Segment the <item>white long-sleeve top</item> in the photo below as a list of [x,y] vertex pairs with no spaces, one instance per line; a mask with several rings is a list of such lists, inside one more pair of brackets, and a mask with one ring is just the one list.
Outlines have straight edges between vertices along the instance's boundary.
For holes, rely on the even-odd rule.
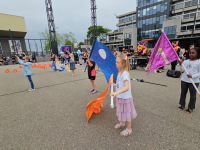
[[[188,59],[189,60],[185,60],[183,63],[183,64],[187,70],[189,74],[193,75],[192,76],[192,80],[195,82],[193,83],[199,83],[200,71],[200,60],[191,61]],[[183,74],[181,80],[185,82],[191,83],[190,78],[187,77],[187,74],[181,64],[180,69],[180,70]]]

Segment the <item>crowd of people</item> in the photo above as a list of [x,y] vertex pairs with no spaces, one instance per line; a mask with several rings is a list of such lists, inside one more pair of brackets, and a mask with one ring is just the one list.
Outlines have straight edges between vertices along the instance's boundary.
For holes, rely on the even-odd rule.
[[[16,62],[16,58],[13,54],[11,57],[7,56],[8,57],[3,56],[0,56],[0,63],[1,67],[3,65],[9,65],[9,62],[12,62],[10,63],[14,65],[15,63],[16,65],[17,60]],[[30,56],[30,60],[28,61],[33,62],[37,62],[37,61],[36,57],[34,53],[31,53]],[[19,59],[26,61],[25,60],[26,55],[25,52],[21,52],[23,53],[16,55],[20,58]]]
[[[127,136],[132,134],[132,130],[131,125],[132,119],[136,118],[137,114],[133,103],[133,99],[132,95],[130,77],[130,65],[128,57],[129,56],[135,55],[134,51],[131,47],[130,52],[126,51],[124,48],[120,54],[115,48],[113,52],[116,57],[116,67],[118,68],[119,72],[118,72],[116,84],[113,84],[114,87],[116,87],[116,92],[111,93],[110,96],[116,98],[117,117],[120,122],[113,127],[116,129],[123,128],[127,125],[126,129],[119,133],[122,136]],[[171,42],[176,52],[180,55],[181,60],[177,61],[177,60],[171,63],[171,69],[175,71],[178,62],[180,66],[180,70],[183,74],[181,80],[181,91],[179,103],[180,107],[177,108],[182,111],[185,107],[186,103],[186,97],[188,89],[190,90],[190,101],[187,110],[184,111],[187,113],[191,113],[195,109],[196,97],[196,90],[192,84],[190,79],[192,79],[197,87],[199,86],[200,68],[199,53],[197,49],[192,44],[189,50],[185,50],[177,46],[177,42]],[[95,62],[89,58],[90,54],[89,50],[82,53],[79,50],[77,53],[79,57],[83,59],[86,58],[83,62],[87,63],[88,73],[88,77],[91,83],[92,87],[93,88],[89,91],[94,94],[98,92],[97,87],[96,80]],[[61,71],[61,63],[65,64],[70,66],[70,70],[72,70],[72,76],[76,75],[75,74],[75,62],[74,55],[68,51],[66,51],[59,55],[51,53],[51,59],[55,64],[58,71]],[[23,57],[17,57],[18,61],[23,67],[25,71],[25,76],[28,77],[31,87],[29,91],[35,90],[33,82],[31,76],[34,74],[32,74],[30,65],[32,64],[30,61],[30,57],[26,56],[24,58],[25,62],[22,61]],[[148,50],[144,49],[139,55],[148,56]],[[184,65],[189,73],[188,75],[181,65]],[[80,60],[79,58],[79,64]]]

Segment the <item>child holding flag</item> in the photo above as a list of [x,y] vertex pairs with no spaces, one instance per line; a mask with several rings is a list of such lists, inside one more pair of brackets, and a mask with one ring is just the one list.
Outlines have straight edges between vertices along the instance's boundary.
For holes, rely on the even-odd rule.
[[89,78],[92,85],[92,89],[89,91],[94,94],[98,92],[97,89],[96,80],[95,82],[96,77],[95,64],[96,63],[92,60],[90,59],[86,60],[88,61],[88,78]]
[[[189,58],[191,59],[185,60],[183,63],[181,59],[179,62],[180,66],[180,70],[183,74],[181,80],[181,93],[180,100],[179,104],[181,105],[179,108],[179,110],[183,110],[185,107],[185,102],[188,89],[189,87],[190,95],[190,101],[188,105],[188,109],[184,112],[189,113],[190,113],[195,109],[196,97],[196,91],[194,87],[189,78],[192,78],[194,82],[197,87],[199,86],[200,68],[200,61],[197,59],[199,58],[198,51],[197,49],[191,49],[189,52]],[[185,66],[189,74],[187,76],[187,74],[184,69],[183,70],[182,64]]]
[[133,99],[131,91],[130,72],[129,61],[126,55],[121,55],[117,57],[116,62],[116,66],[119,70],[118,76],[117,79],[117,83],[112,86],[116,86],[116,92],[111,93],[110,96],[116,97],[116,103],[117,113],[118,121],[119,119],[120,123],[116,124],[114,128],[117,129],[123,127],[125,127],[125,122],[127,122],[127,126],[126,130],[123,131],[119,134],[122,136],[127,136],[132,134],[131,121],[132,118],[136,118],[137,114],[133,103]]
[[17,55],[16,58],[17,58],[19,63],[23,66],[24,70],[24,76],[27,77],[28,77],[28,79],[31,85],[31,88],[27,91],[31,91],[35,90],[33,82],[31,77],[33,74],[31,71],[30,65],[32,65],[32,63],[30,61],[30,57],[27,56],[23,58],[25,58],[25,64],[22,60],[21,61]]

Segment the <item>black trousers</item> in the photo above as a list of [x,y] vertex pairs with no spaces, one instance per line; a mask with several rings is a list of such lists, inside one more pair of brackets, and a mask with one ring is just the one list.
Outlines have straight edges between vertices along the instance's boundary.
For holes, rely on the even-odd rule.
[[[179,104],[182,106],[185,106],[186,97],[188,90],[189,87],[190,95],[190,101],[188,105],[188,108],[193,110],[194,108],[195,110],[196,98],[196,91],[192,83],[188,83],[183,81],[181,81],[181,93],[180,100]],[[195,84],[198,88],[199,84],[199,83],[195,83]]]
[[171,63],[171,70],[175,70],[177,64],[177,60],[176,60],[172,62]]

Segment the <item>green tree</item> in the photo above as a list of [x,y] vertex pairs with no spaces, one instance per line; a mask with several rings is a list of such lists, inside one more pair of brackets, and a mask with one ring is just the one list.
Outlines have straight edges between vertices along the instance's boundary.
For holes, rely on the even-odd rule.
[[73,44],[70,40],[66,40],[65,45],[66,46],[72,46],[72,50],[74,47],[74,42]]
[[65,45],[71,45],[73,50],[74,48],[74,43],[77,43],[77,41],[74,36],[75,36],[74,33],[71,32],[63,34],[63,36],[65,43],[64,41]]
[[[44,49],[46,52],[50,51],[51,47],[50,49],[50,42],[49,44],[50,40],[50,37],[49,32],[46,28],[44,32],[40,32],[39,35],[41,39],[48,39],[45,41],[45,45]],[[63,40],[63,35],[59,34],[61,33],[56,32],[57,42],[58,46],[62,45],[64,43]]]
[[80,42],[78,46],[85,45],[83,42]]
[[[97,33],[97,38],[101,41],[105,41],[106,39],[106,34],[111,31],[111,29],[105,28],[102,26],[97,26],[97,30],[96,33],[97,31],[96,35]],[[94,29],[91,25],[88,29],[87,34],[87,38],[89,39],[91,46],[92,44],[94,39],[93,34]]]
[[[69,45],[73,46],[71,47],[74,48],[74,43],[76,43],[77,42],[75,38],[73,33],[72,32],[61,34],[58,32],[58,27],[57,30],[56,35],[57,39],[57,42],[58,46]],[[44,48],[46,52],[50,51],[51,47],[50,49],[50,42],[49,44],[50,38],[49,32],[46,28],[44,32],[40,32],[39,35],[41,39],[48,39],[45,42],[45,46]]]

